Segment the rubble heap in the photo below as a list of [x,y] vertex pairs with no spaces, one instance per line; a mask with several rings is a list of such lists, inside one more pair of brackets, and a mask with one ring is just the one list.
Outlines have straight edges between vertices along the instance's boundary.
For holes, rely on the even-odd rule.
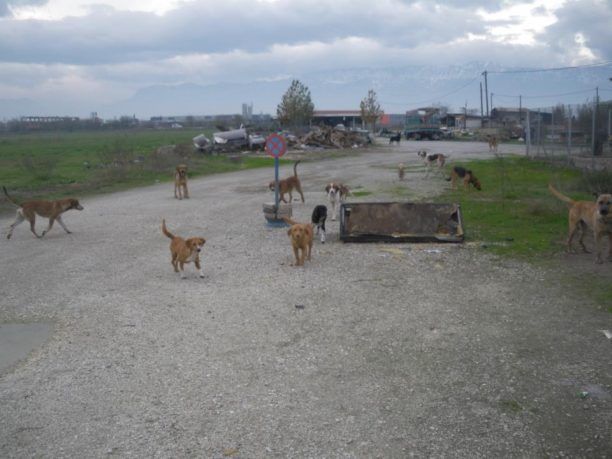
[[342,149],[363,146],[371,142],[367,134],[362,132],[333,128],[325,126],[316,127],[300,139],[300,143],[308,147],[335,148]]

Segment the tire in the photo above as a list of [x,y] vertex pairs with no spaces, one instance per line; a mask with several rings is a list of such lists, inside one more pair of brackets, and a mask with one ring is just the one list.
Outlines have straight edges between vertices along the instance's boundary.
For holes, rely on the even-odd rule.
[[439,133],[434,133],[431,135],[431,139],[434,140],[440,140],[441,136]]

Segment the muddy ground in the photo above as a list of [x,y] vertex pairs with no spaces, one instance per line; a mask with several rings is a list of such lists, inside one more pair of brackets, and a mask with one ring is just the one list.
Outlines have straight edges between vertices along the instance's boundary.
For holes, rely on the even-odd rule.
[[[328,243],[315,243],[312,262],[295,269],[286,231],[266,226],[261,205],[273,198],[265,186],[273,175],[272,168],[213,176],[191,181],[191,200],[175,201],[170,183],[82,200],[85,210],[68,212],[63,220],[74,233],[68,236],[57,226],[42,240],[34,239],[25,224],[16,229],[12,239],[0,241],[0,323],[52,324],[52,333],[29,356],[0,370],[0,457],[405,457],[409,456],[468,457],[610,457],[612,453],[612,343],[600,330],[612,329],[612,315],[567,281],[572,269],[586,267],[599,275],[612,275],[612,263],[595,267],[590,256],[558,256],[558,267],[533,265],[492,256],[478,244],[347,244],[337,241],[338,222],[328,222]],[[488,157],[487,145],[481,143],[403,142],[400,147],[383,145],[355,156],[300,163],[298,170],[305,189],[306,203],[294,202],[294,218],[307,221],[314,205],[325,203],[324,185],[333,178],[372,193],[353,201],[425,198],[449,185],[439,174],[426,175],[415,154],[418,147],[451,154],[451,159]],[[159,231],[162,216],[175,234],[207,238],[203,256],[204,280],[189,265],[187,279],[181,280],[171,270],[167,240]],[[409,166],[406,182],[398,183],[394,166],[401,161]],[[0,225],[4,230],[13,219],[3,216]],[[515,151],[502,144],[501,153]]]

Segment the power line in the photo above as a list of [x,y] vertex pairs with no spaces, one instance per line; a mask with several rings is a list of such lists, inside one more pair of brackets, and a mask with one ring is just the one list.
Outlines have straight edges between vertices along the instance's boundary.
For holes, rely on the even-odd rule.
[[505,74],[528,73],[532,73],[553,71],[574,70],[578,69],[587,68],[606,66],[611,65],[612,61],[607,61],[603,62],[576,66],[570,66],[553,68],[537,69],[513,70],[491,71],[486,71],[490,74]]
[[428,103],[432,100],[435,99],[446,97],[450,95],[454,94],[464,89],[468,86],[475,82],[479,77],[479,75],[467,83],[460,87],[452,91],[445,94],[432,96],[426,100],[421,101],[399,102],[391,102],[379,101],[386,105],[418,105]]

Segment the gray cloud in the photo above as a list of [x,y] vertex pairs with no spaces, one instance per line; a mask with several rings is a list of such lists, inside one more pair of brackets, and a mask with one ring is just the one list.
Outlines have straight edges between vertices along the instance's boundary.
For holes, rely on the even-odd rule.
[[0,17],[6,16],[10,15],[11,11],[9,7],[30,6],[43,5],[49,0],[0,0]]

